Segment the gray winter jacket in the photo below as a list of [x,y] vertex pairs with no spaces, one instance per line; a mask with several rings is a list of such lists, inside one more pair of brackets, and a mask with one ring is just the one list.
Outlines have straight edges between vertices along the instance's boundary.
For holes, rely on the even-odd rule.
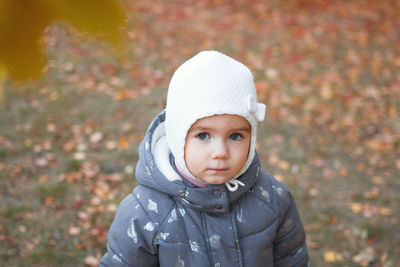
[[108,251],[101,260],[100,266],[134,266],[197,267],[206,266],[223,267],[244,266],[248,267],[263,266],[308,266],[308,256],[303,227],[293,199],[287,188],[270,175],[260,169],[260,163],[257,155],[248,170],[238,179],[246,185],[233,192],[227,191],[225,185],[210,185],[205,188],[199,188],[176,176],[164,144],[163,127],[165,111],[157,116],[148,129],[146,136],[139,148],[140,157],[136,170],[136,179],[139,184],[120,204],[113,222],[109,230],[107,246]]

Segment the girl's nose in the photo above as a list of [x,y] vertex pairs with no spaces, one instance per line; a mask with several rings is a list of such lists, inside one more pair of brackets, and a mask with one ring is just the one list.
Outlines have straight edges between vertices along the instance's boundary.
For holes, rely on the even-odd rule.
[[216,159],[221,158],[225,158],[228,156],[229,152],[227,145],[224,141],[220,140],[215,140],[212,150],[212,157]]

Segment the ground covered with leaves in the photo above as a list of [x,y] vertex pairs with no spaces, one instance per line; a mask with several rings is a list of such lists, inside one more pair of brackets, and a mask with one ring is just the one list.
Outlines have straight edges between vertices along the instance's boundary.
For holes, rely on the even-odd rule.
[[286,184],[294,194],[306,230],[312,266],[397,266],[400,260],[400,115],[400,2],[393,0],[318,1],[314,0],[280,1],[211,1],[138,1],[129,3],[130,25],[128,36],[130,54],[122,62],[103,45],[78,36],[64,25],[53,25],[47,30],[43,40],[46,45],[48,60],[43,81],[27,84],[9,84],[5,85],[4,100],[0,105],[0,261],[7,266],[51,266],[96,265],[106,248],[106,235],[119,201],[135,187],[134,170],[138,158],[137,149],[151,120],[164,106],[169,80],[173,72],[182,62],[201,50],[214,48],[243,62],[253,71],[260,100],[267,104],[267,119],[259,126],[258,149],[264,169]]

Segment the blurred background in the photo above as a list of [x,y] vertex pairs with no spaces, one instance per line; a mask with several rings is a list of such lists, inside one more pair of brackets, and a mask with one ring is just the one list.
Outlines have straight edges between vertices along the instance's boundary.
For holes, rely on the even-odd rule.
[[315,0],[262,0],[114,1],[62,1],[54,6],[50,1],[14,1],[13,11],[8,10],[10,1],[2,0],[0,7],[0,263],[5,266],[95,266],[106,249],[106,235],[118,204],[135,186],[134,171],[138,157],[137,149],[152,118],[163,109],[170,77],[179,65],[201,50],[211,49],[220,51],[244,63],[254,74],[260,101],[267,105],[267,119],[259,126],[258,149],[264,169],[286,184],[293,193],[306,230],[312,266],[398,266],[400,259],[400,176],[400,2],[396,0],[319,1]]

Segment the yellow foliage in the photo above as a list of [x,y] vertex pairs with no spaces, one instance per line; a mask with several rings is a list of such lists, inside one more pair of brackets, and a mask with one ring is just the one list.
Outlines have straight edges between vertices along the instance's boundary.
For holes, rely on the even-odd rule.
[[[3,89],[3,85],[6,78],[6,69],[4,65],[0,62],[0,103],[4,100]],[[1,171],[1,167],[0,169]]]
[[342,254],[339,253],[334,251],[326,251],[324,254],[324,261],[327,262],[340,262],[344,259],[343,258]]
[[95,37],[101,38],[110,42],[118,51],[123,45],[121,30],[125,25],[126,19],[122,7],[117,0],[7,0],[0,0],[0,67],[0,84],[2,84],[1,78],[7,73],[12,80],[25,80],[29,78],[40,78],[45,61],[41,45],[41,38],[44,31],[49,24],[58,21],[64,21],[79,31],[88,33]]

